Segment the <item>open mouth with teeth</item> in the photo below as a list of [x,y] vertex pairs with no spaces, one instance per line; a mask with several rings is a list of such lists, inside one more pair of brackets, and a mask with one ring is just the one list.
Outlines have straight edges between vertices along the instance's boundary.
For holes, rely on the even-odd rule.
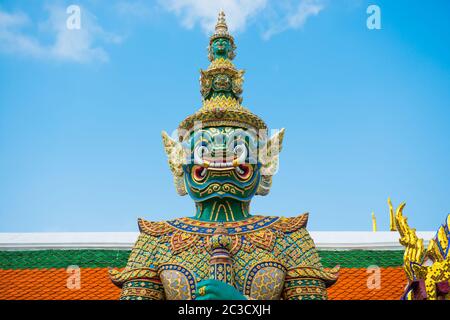
[[232,172],[238,179],[242,181],[246,181],[252,176],[253,172],[253,167],[249,164],[236,164],[225,162],[209,162],[208,164],[204,163],[203,165],[194,165],[191,170],[192,176],[196,182],[203,182],[208,175],[213,176],[221,176],[222,174]]
[[196,182],[203,182],[209,173],[212,176],[218,176],[225,175],[231,172],[236,176],[238,180],[243,181],[250,179],[253,173],[253,168],[251,164],[246,163],[248,152],[246,147],[242,145],[239,145],[234,148],[234,155],[231,157],[225,158],[206,156],[204,155],[210,151],[203,146],[199,146],[194,153],[194,165],[191,172],[192,176]]

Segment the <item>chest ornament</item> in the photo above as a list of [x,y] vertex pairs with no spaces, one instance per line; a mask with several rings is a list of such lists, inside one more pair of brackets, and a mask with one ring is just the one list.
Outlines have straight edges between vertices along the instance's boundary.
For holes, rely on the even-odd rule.
[[171,247],[174,254],[176,254],[185,250],[188,250],[192,245],[196,244],[200,237],[199,235],[185,232],[176,230],[173,234],[170,239]]
[[166,298],[170,300],[189,300],[195,298],[196,284],[193,274],[188,270],[180,265],[172,264],[166,264],[159,267],[160,276],[164,289]]
[[253,244],[259,247],[264,250],[271,251],[272,251],[275,243],[276,236],[274,232],[272,230],[268,229],[263,229],[255,232],[249,233],[245,235],[246,239],[250,241]]
[[[222,226],[226,228],[229,235],[242,234],[255,231],[261,229],[263,229],[276,223],[281,218],[276,217],[252,216],[252,217],[242,221],[224,222]],[[191,233],[206,235],[213,235],[219,224],[216,222],[206,222],[189,218],[181,218],[165,222],[168,226],[172,227],[172,230],[176,229]]]
[[244,290],[245,295],[258,300],[270,300],[279,299],[282,293],[286,269],[282,264],[272,261],[266,261],[254,265],[249,271],[245,281]]

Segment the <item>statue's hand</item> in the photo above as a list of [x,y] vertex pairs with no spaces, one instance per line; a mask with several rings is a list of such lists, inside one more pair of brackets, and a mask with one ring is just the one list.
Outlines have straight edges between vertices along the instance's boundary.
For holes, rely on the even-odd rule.
[[[198,283],[197,286],[196,296],[196,300],[247,300],[245,296],[243,295],[236,289],[232,286],[221,281],[210,279],[208,280],[204,280]],[[204,295],[200,295],[200,288],[205,287],[204,291]]]

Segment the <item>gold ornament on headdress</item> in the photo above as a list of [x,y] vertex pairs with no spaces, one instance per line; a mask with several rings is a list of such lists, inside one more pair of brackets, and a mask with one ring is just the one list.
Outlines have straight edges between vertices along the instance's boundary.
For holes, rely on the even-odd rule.
[[235,48],[234,39],[230,34],[228,31],[228,26],[226,22],[225,15],[225,14],[222,9],[219,13],[217,22],[215,27],[215,31],[213,35],[211,35],[210,40],[210,45],[211,45],[213,41],[219,38],[227,38],[230,42],[233,48]]
[[[263,120],[240,104],[243,102],[241,96],[244,70],[237,70],[231,60],[222,58],[212,60],[210,65],[207,70],[201,70],[200,82],[203,99],[202,107],[197,112],[192,115],[187,117],[179,126],[179,138],[181,142],[187,139],[197,123],[204,127],[214,127],[229,126],[249,129],[253,129],[257,132],[262,129],[266,131],[267,127]],[[217,23],[215,27],[215,32],[210,38],[210,47],[217,38],[225,38],[229,40],[231,45],[235,48],[234,39],[229,33],[227,24],[225,19],[225,15],[222,10],[219,14]],[[220,84],[220,81],[230,81],[232,95],[226,95],[222,94],[210,95],[214,81]]]

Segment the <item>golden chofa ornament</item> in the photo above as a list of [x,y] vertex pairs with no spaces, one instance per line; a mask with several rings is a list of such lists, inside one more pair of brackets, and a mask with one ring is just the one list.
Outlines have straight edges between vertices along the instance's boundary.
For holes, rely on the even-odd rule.
[[[399,233],[400,237],[399,242],[405,247],[403,267],[408,279],[408,284],[402,297],[403,300],[450,300],[450,213],[447,217],[445,221],[439,228],[434,238],[430,240],[427,248],[424,247],[424,240],[416,235],[416,229],[409,226],[407,219],[402,213],[406,203],[401,203],[396,210],[395,215],[395,226]],[[390,209],[392,205],[389,200]]]

